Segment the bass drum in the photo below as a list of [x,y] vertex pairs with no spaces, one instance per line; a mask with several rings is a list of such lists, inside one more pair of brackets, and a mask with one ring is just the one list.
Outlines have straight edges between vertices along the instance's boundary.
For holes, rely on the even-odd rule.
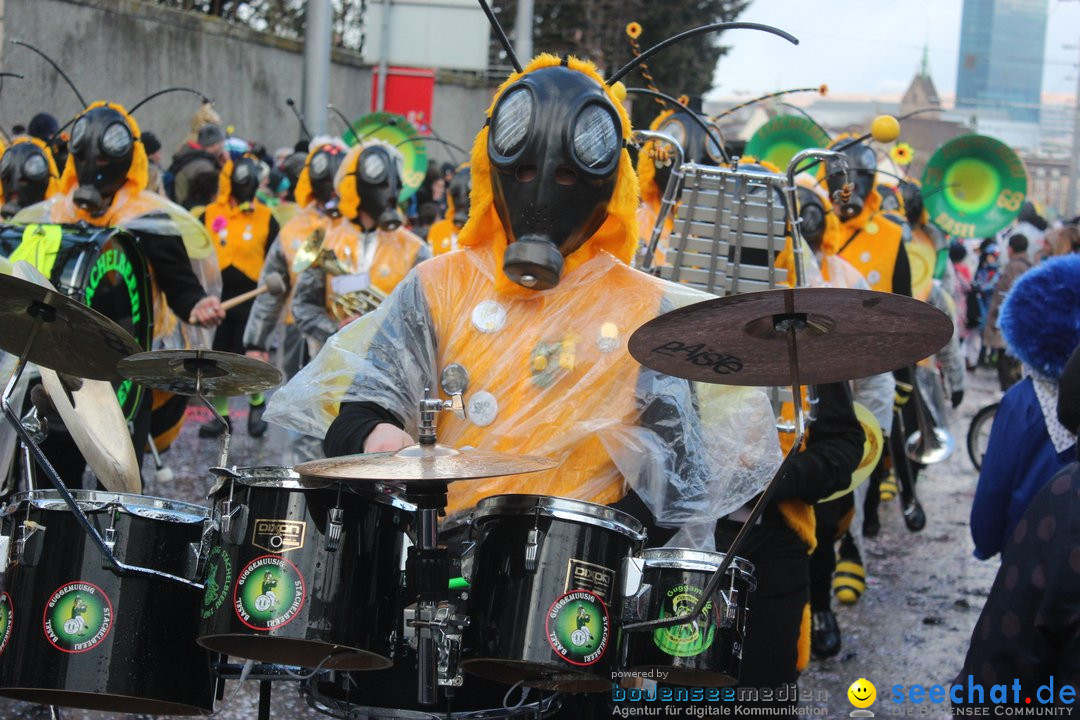
[[199,643],[208,649],[232,656],[279,664],[361,671],[389,667],[401,608],[402,559],[413,508],[381,485],[352,486],[302,478],[290,468],[267,466],[226,470],[212,493],[217,525],[208,555]]
[[625,565],[646,539],[641,525],[632,516],[610,507],[568,499],[534,495],[502,495],[480,500],[471,519],[475,543],[469,626],[464,633],[463,667],[469,672],[494,681],[567,692],[599,692],[609,690],[617,653],[615,647],[621,622]]
[[[3,513],[7,541],[5,591],[0,597],[0,694],[20,701],[117,713],[208,715],[214,710],[214,687],[211,654],[196,644],[198,610],[204,593],[196,587],[142,574],[119,574],[103,567],[102,557],[56,490],[36,490],[16,495]],[[121,562],[194,579],[208,521],[207,508],[174,501],[129,494],[73,490],[73,496],[102,537],[115,541],[114,552]]]

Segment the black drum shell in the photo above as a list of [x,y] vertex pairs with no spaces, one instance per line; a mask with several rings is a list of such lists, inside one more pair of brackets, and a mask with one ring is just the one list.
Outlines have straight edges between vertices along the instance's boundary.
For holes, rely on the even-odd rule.
[[[584,518],[554,517],[545,513],[510,512],[474,519],[475,558],[471,580],[470,625],[463,636],[463,666],[468,672],[509,684],[520,681],[531,687],[570,692],[601,692],[611,688],[611,671],[617,667],[617,641],[621,615],[624,563],[640,546],[644,538],[637,525],[629,534],[593,523]],[[577,608],[590,614],[606,611],[607,633],[584,647],[604,650],[597,658],[575,653],[563,638],[549,639],[549,625],[558,626],[564,612]],[[526,549],[532,529],[537,528],[543,533],[537,548],[536,570],[526,570]],[[612,513],[616,511],[587,503],[575,504]],[[555,649],[558,642],[568,651],[565,655]]]
[[[356,670],[376,669],[390,665],[395,631],[402,612],[400,599],[402,545],[410,514],[404,505],[384,494],[362,492],[343,487],[288,488],[250,485],[236,480],[232,503],[247,508],[237,515],[230,532],[236,543],[223,539],[220,530],[214,533],[209,556],[223,555],[230,570],[228,595],[203,604],[199,643],[220,653],[272,663]],[[245,567],[254,562],[281,563],[282,571],[299,573],[303,584],[303,603],[278,626],[256,630],[242,620],[236,605],[243,603],[241,581]],[[260,521],[283,521],[293,528],[303,527],[302,547],[274,552],[270,541],[255,545],[267,535],[260,531]],[[336,551],[327,550],[328,514],[336,505],[343,509],[341,539]],[[215,495],[215,519],[229,495],[228,482]],[[208,572],[215,569],[212,562],[207,563]]]
[[[734,567],[729,568],[698,623],[644,632],[623,632],[620,645],[620,665],[627,671],[651,678],[663,678],[663,683],[699,687],[723,687],[738,684],[744,639],[748,618],[748,597],[754,582],[747,574],[753,566],[737,557]],[[642,587],[647,588],[641,619],[654,620],[678,614],[678,606],[686,611],[698,601],[713,571],[723,557],[720,553],[708,553],[718,558],[713,569],[699,569],[650,566],[647,560],[642,576]],[[720,589],[732,599],[733,613],[729,621],[725,621],[726,607]]]
[[[26,518],[46,528],[33,535],[20,562],[13,537],[4,584],[11,601],[11,636],[0,655],[0,695],[24,701],[118,713],[205,715],[214,711],[214,683],[211,654],[195,642],[202,591],[176,582],[137,574],[120,575],[103,567],[102,556],[69,510],[28,507],[25,501],[11,505],[5,518],[5,535],[11,535]],[[175,521],[115,512],[116,552],[119,561],[191,578],[205,523]],[[81,652],[66,652],[51,643],[45,633],[45,613],[52,594],[71,583],[92,584],[106,597],[111,608],[109,629],[97,644]],[[94,527],[104,536],[113,515],[107,508],[86,512]],[[86,494],[74,491],[78,499]]]

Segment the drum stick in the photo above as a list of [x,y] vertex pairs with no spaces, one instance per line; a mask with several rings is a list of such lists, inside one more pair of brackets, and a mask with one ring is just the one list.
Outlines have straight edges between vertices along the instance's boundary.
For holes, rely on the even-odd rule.
[[268,292],[275,296],[282,295],[286,292],[286,287],[282,276],[278,273],[271,273],[266,276],[264,285],[231,298],[221,303],[221,309],[226,311],[243,303],[263,293]]

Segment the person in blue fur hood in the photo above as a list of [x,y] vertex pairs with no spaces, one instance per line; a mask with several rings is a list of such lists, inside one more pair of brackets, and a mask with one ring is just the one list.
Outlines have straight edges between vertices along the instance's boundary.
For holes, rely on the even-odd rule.
[[1046,481],[1076,456],[1076,435],[1058,421],[1056,410],[1059,391],[1058,380],[1071,353],[1080,343],[1080,255],[1075,254],[1050,260],[1027,273],[1018,280],[1005,300],[1000,315],[999,326],[1012,353],[1022,361],[1023,379],[1007,391],[996,414],[973,502],[970,524],[977,559],[987,559],[1000,552],[1032,499]]

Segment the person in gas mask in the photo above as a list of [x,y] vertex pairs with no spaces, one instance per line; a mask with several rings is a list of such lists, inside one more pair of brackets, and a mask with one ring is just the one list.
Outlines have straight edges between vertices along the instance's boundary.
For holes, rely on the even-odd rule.
[[351,148],[338,170],[335,185],[341,200],[340,208],[342,217],[327,233],[323,246],[326,261],[317,261],[298,278],[292,305],[293,315],[309,342],[320,346],[341,327],[368,311],[390,293],[415,265],[431,257],[430,248],[418,237],[402,227],[403,218],[398,208],[398,197],[401,190],[401,155],[394,147],[380,141],[371,140]]
[[[260,159],[252,154],[246,153],[237,159],[227,161],[218,180],[218,198],[207,207],[202,216],[206,228],[218,240],[217,253],[223,283],[222,298],[226,300],[256,288],[268,248],[278,235],[279,228],[269,208],[255,197],[260,184]],[[244,354],[243,336],[253,301],[249,300],[227,311],[225,319],[215,333],[213,350]],[[266,400],[262,393],[249,396],[248,434],[253,437],[261,437],[267,431],[267,424],[262,418]],[[199,437],[218,437],[224,430],[222,423],[215,418],[200,427]],[[228,424],[229,408],[227,397],[213,399],[216,409]]]
[[458,167],[448,185],[448,200],[445,218],[432,224],[428,231],[427,238],[433,254],[438,255],[458,249],[457,241],[458,235],[468,219],[470,208],[471,174],[469,165],[466,163]]
[[[611,504],[666,527],[654,537],[670,537],[684,522],[695,521],[713,543],[709,522],[749,499],[777,466],[778,442],[769,401],[761,390],[717,385],[695,385],[644,368],[627,353],[627,337],[644,322],[672,308],[710,296],[630,269],[628,264],[637,248],[637,180],[626,148],[632,130],[621,99],[588,62],[542,54],[500,86],[472,148],[471,210],[458,239],[459,249],[417,265],[380,307],[332,336],[316,359],[271,399],[267,419],[321,437],[326,455],[397,450],[413,443],[425,387],[438,394],[442,375],[468,377],[464,394],[467,419],[441,415],[438,440],[445,445],[558,457],[564,462],[554,471],[450,485],[447,526],[458,525],[478,499],[504,492],[529,492]],[[752,487],[734,490],[730,486],[736,470]]]
[[5,219],[11,218],[23,208],[50,198],[59,191],[59,173],[47,145],[41,139],[25,136],[15,137],[11,146],[6,149],[0,159],[0,215]]
[[[263,285],[267,274],[276,273],[288,282],[289,292],[283,295],[264,293],[255,298],[244,329],[243,344],[247,355],[270,362],[270,345],[279,321],[285,325],[281,341],[281,368],[290,379],[306,363],[309,356],[300,328],[295,322],[290,308],[298,274],[292,269],[297,252],[306,241],[312,241],[319,234],[325,235],[335,223],[340,221],[339,198],[334,185],[335,177],[347,150],[340,140],[320,136],[312,141],[296,172],[295,187],[292,196],[297,208],[290,220],[283,225],[277,238],[270,244],[259,281]],[[294,153],[284,164],[290,171],[297,168],[296,157],[301,153]]]

